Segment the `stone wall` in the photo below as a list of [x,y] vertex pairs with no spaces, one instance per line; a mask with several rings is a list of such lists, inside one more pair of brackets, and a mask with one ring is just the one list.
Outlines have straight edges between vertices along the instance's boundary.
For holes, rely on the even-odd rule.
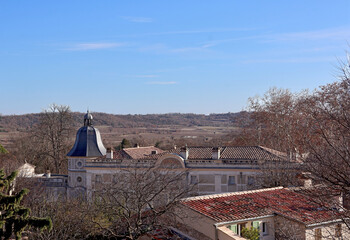
[[275,222],[275,239],[278,240],[283,240],[287,239],[292,240],[305,240],[305,225],[301,224],[301,223],[291,220],[281,216],[275,216],[274,220]]

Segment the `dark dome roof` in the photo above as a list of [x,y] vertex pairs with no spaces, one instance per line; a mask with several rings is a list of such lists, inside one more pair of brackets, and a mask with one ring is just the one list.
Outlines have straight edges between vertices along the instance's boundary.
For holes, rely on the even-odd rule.
[[84,126],[79,129],[76,136],[76,140],[74,145],[73,147],[67,155],[68,156],[92,157],[104,156],[106,154],[106,150],[102,142],[99,130],[98,129],[93,127],[92,124],[92,119],[93,119],[92,115],[88,112],[84,117]]

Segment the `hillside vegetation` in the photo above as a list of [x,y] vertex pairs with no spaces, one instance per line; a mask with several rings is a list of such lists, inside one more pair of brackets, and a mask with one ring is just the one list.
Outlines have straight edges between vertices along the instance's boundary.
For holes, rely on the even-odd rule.
[[[124,137],[142,145],[150,145],[161,142],[169,144],[177,144],[195,142],[200,146],[204,142],[210,142],[213,138],[225,135],[240,127],[242,122],[242,117],[246,116],[245,112],[203,115],[205,114],[184,114],[178,113],[162,114],[130,115],[119,115],[95,112],[93,113],[94,121],[94,126],[98,127],[101,132],[103,140],[110,145],[117,145]],[[40,117],[40,113],[36,114],[15,115],[8,115],[0,116],[0,143],[6,147],[8,147],[18,138],[33,128],[39,123]],[[85,113],[72,112],[74,128],[78,129],[83,123],[83,117]]]

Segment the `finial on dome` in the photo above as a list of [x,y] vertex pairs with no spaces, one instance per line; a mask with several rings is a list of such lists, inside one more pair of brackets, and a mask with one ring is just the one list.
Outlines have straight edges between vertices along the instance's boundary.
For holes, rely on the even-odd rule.
[[88,109],[87,112],[84,117],[84,126],[92,126],[92,122],[93,118]]

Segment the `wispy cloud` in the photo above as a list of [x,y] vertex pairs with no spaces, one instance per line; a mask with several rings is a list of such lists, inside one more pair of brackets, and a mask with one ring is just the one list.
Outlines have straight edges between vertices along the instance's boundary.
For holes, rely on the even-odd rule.
[[200,52],[208,49],[216,45],[217,44],[208,43],[207,43],[200,45],[196,46],[180,47],[175,47],[169,46],[165,44],[155,44],[141,47],[140,49],[139,47],[139,51],[144,52],[149,52],[161,54],[172,54],[183,53],[196,52]]
[[151,74],[147,75],[131,75],[128,77],[141,78],[157,78],[158,76],[159,75],[154,75]]
[[173,81],[166,81],[168,82],[164,81],[155,81],[151,82],[147,82],[148,85],[170,85],[177,84],[177,82]]
[[350,35],[350,27],[339,27],[337,28],[331,28],[318,30],[314,30],[299,32],[283,33],[273,34],[262,36],[268,40],[275,41],[295,41],[316,40],[345,40],[349,39]]
[[122,46],[124,45],[123,43],[109,42],[99,43],[101,42],[97,43],[78,43],[72,46],[73,47],[66,48],[63,50],[74,51],[82,51],[93,50],[104,49],[108,49]]
[[217,44],[206,44],[196,47],[189,47],[179,48],[169,49],[170,52],[177,53],[191,52],[196,51],[200,51],[214,46]]
[[255,30],[257,29],[249,28],[214,28],[212,29],[203,29],[183,30],[172,31],[158,32],[153,32],[143,33],[131,35],[127,35],[125,36],[131,37],[135,37],[152,36],[171,35],[189,35],[194,34],[211,33],[215,33],[234,32],[242,32]]
[[302,63],[321,62],[332,62],[334,61],[334,57],[302,57],[300,58],[272,58],[260,59],[246,60],[241,62],[245,64],[256,63]]
[[127,16],[123,16],[122,18],[130,22],[144,23],[148,23],[153,22],[153,19],[152,18],[142,17],[137,17]]

